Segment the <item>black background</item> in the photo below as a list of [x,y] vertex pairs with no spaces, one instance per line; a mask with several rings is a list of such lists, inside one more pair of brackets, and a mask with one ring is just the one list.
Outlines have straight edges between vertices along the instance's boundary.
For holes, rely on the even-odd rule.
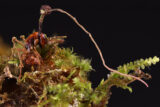
[[[11,44],[11,36],[18,36],[22,34],[26,35],[30,34],[33,30],[38,28],[39,10],[40,6],[44,4],[48,4],[54,8],[61,8],[67,11],[77,18],[81,24],[85,26],[89,32],[91,32],[99,45],[104,55],[107,64],[111,67],[116,68],[118,65],[141,58],[146,58],[155,56],[160,56],[159,38],[160,34],[160,3],[156,1],[148,0],[101,0],[97,1],[89,0],[31,0],[33,1],[25,0],[0,0],[0,35],[4,38],[5,42]],[[87,35],[79,28],[78,28],[74,22],[65,15],[56,12],[46,18],[43,27],[43,32],[47,34],[48,36],[53,34],[60,35],[67,35],[68,37],[64,45],[66,47],[74,47],[75,52],[84,57],[92,59],[92,66],[97,71],[90,74],[90,79],[93,83],[93,87],[96,87],[100,80],[107,77],[107,73],[110,73],[103,66],[99,57],[97,51]],[[146,88],[143,84],[139,82],[135,82],[130,85],[133,87],[133,93],[131,94],[126,90],[114,87],[112,89],[112,95],[109,103],[109,107],[159,107],[160,85],[159,87],[160,75],[160,64],[157,65],[144,70],[149,72],[153,76],[152,80],[147,81],[150,87]]]

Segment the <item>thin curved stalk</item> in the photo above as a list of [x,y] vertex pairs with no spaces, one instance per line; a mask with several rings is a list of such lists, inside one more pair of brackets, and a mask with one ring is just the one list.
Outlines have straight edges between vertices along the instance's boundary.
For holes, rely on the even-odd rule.
[[[85,27],[79,23],[77,19],[73,16],[67,12],[61,9],[57,8],[54,9],[46,10],[45,13],[46,16],[48,12],[49,13],[54,12],[59,12],[65,14],[71,18],[84,32],[88,35],[95,46],[100,56],[103,66],[110,71],[118,74],[122,76],[129,77],[130,77],[137,80],[141,82],[147,87],[148,87],[148,85],[145,81],[138,77],[131,75],[122,73],[114,69],[113,69],[106,65],[103,55],[98,45],[94,39],[92,35],[89,31],[87,31]],[[45,14],[40,14],[43,16]],[[44,11],[42,12],[44,13]]]

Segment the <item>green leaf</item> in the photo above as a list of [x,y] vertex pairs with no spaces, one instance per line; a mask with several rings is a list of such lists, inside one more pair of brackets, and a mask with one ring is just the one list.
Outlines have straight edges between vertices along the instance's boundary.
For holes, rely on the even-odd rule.
[[10,60],[9,59],[8,64],[19,64],[19,60],[18,59],[16,60]]
[[133,92],[132,88],[128,86],[124,86],[121,88],[126,89],[131,93]]
[[119,72],[128,74],[131,70],[136,71],[136,70],[142,68],[140,69],[145,69],[145,67],[148,67],[152,65],[153,63],[155,65],[158,61],[159,63],[159,58],[156,56],[155,55],[152,59],[151,57],[144,60],[145,59],[136,60],[136,61],[125,64],[123,66],[119,66],[118,69]]

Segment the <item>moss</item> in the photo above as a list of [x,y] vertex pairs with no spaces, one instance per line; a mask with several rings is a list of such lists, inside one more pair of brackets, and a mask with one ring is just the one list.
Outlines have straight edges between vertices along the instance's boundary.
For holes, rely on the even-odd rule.
[[[110,97],[110,90],[112,86],[116,86],[124,89],[128,89],[131,93],[133,88],[128,87],[128,84],[136,80],[135,79],[123,77],[115,73],[111,73],[107,80],[102,79],[99,85],[93,90],[92,85],[88,78],[87,74],[92,71],[91,60],[82,58],[73,52],[73,49],[65,48],[60,48],[56,42],[56,38],[50,37],[49,39],[53,43],[46,44],[45,48],[41,48],[37,46],[28,52],[22,44],[25,46],[25,42],[22,39],[18,42],[13,42],[14,46],[12,49],[12,53],[8,60],[4,60],[5,58],[1,56],[0,63],[1,70],[0,91],[0,95],[2,99],[0,103],[1,106],[5,106],[10,105],[11,107],[24,105],[22,106],[43,107],[49,107],[54,105],[56,107],[99,107],[103,107],[107,104]],[[149,58],[144,60],[142,59],[132,62],[123,65],[118,67],[118,72],[129,73],[135,75],[141,78],[150,78],[149,74],[144,73],[139,69],[143,69],[147,66],[151,66],[151,64],[155,64],[160,61],[158,57]],[[22,74],[18,71],[22,70]],[[17,43],[23,43],[20,45]],[[129,72],[133,70],[135,72]],[[30,62],[27,61],[30,59]],[[21,75],[21,77],[17,76]],[[139,70],[139,72],[136,71]]]
[[[149,79],[152,77],[148,74],[141,71],[146,68],[159,62],[159,58],[157,57],[150,58],[137,60],[123,65],[118,67],[117,70],[118,74],[112,69],[107,69],[114,72],[111,72],[106,80],[102,79],[98,86],[96,88],[92,88],[92,84],[88,78],[88,73],[93,70],[94,67],[91,66],[91,60],[81,57],[74,53],[73,49],[60,47],[58,45],[63,43],[66,36],[60,36],[48,37],[44,34],[39,40],[38,35],[33,35],[34,33],[29,36],[30,37],[21,36],[21,40],[17,40],[16,36],[12,38],[13,47],[9,49],[10,54],[0,54],[0,106],[3,107],[66,107],[104,107],[108,104],[111,93],[111,88],[114,86],[119,87],[123,89],[128,89],[131,93],[133,90],[128,85],[138,79],[132,77],[134,76],[145,79]],[[50,7],[45,5],[46,6],[42,6],[41,15],[39,22],[39,32],[36,34],[41,33],[41,28],[44,16],[49,14],[53,11],[56,11],[67,14],[86,34],[88,34],[92,41],[96,47],[100,55],[103,62],[103,56],[98,46],[94,40],[92,36],[73,16],[66,12],[60,9],[53,9],[52,11]],[[120,75],[120,73],[132,75],[133,76],[125,76]]]

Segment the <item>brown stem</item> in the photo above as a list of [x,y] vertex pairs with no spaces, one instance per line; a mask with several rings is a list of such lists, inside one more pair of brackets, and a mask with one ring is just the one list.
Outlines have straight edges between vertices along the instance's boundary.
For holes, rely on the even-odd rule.
[[20,71],[19,78],[20,80],[22,73],[22,68],[24,67],[23,64],[21,56],[18,51],[19,62],[20,61],[19,67]]
[[19,40],[18,41],[16,37],[12,37],[12,41],[14,46],[15,46],[15,42],[16,42],[22,46],[24,47],[25,45],[21,42]]
[[42,31],[42,26],[45,15],[46,14],[41,14],[39,21],[39,31],[38,33],[39,37]]
[[18,52],[19,62],[20,60],[19,69],[20,69],[19,80],[21,78],[22,70],[23,66],[24,68],[22,60],[20,53],[21,51],[25,51],[23,49],[19,49],[15,47],[15,42],[16,42],[22,46],[24,47],[25,45],[21,42],[19,40],[18,41],[16,37],[13,37],[12,40],[13,44],[12,53],[13,56],[13,50],[16,50],[17,54]]
[[61,9],[57,8],[49,10],[46,12],[55,12],[53,11],[59,12],[65,14],[71,18],[84,32],[88,35],[95,46],[99,54],[104,67],[110,71],[118,74],[126,77],[131,77],[141,82],[145,85],[146,85],[147,88],[148,86],[148,84],[140,78],[138,77],[136,77],[132,75],[124,74],[118,71],[111,68],[105,64],[105,61],[102,53],[98,45],[91,34],[91,33],[86,30],[85,27],[80,24],[77,19],[67,12]]

